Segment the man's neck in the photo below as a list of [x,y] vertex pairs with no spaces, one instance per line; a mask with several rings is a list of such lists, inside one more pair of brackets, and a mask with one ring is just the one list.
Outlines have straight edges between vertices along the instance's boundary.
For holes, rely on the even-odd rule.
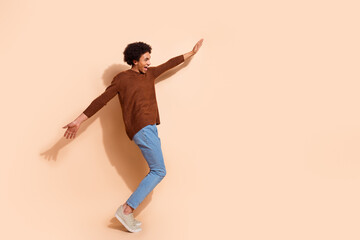
[[131,70],[139,73],[140,72],[138,68],[135,66],[134,65],[131,69]]
[[131,68],[130,70],[131,70],[138,73],[145,74],[143,72],[139,71],[139,69],[138,68],[134,66],[134,67]]

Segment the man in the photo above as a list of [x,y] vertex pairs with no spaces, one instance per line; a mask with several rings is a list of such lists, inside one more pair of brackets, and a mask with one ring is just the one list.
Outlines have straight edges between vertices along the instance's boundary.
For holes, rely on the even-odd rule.
[[140,222],[133,218],[133,212],[144,199],[166,175],[166,170],[162,153],[160,140],[156,126],[160,124],[160,121],[155,91],[155,79],[164,72],[178,65],[197,53],[203,43],[203,39],[200,39],[190,52],[175,57],[156,67],[150,67],[151,52],[152,48],[148,44],[141,42],[130,43],[124,50],[124,60],[127,64],[131,65],[131,69],[123,71],[116,75],[110,85],[106,88],[105,92],[98,97],[85,109],[83,113],[72,122],[63,127],[67,129],[64,135],[67,139],[71,139],[75,137],[80,125],[86,120],[92,116],[116,95],[118,95],[122,110],[125,127],[127,136],[137,144],[149,166],[150,171],[141,182],[137,188],[127,201],[117,209],[115,216],[125,227],[129,232],[137,232],[141,231]]

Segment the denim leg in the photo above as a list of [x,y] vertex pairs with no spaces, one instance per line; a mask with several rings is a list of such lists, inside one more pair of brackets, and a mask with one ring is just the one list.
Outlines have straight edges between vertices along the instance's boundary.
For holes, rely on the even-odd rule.
[[135,135],[133,139],[134,141],[139,147],[150,169],[149,173],[145,177],[141,182],[135,191],[130,197],[127,201],[127,204],[133,208],[136,209],[138,206],[145,198],[166,175],[166,171],[162,152],[160,139],[158,135],[156,124],[152,125],[149,125],[143,128],[138,132]]

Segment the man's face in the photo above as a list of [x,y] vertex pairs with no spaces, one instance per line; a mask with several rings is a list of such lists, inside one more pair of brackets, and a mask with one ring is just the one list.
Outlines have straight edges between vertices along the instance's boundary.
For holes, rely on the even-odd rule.
[[139,61],[134,61],[134,66],[139,72],[146,73],[151,63],[150,60],[151,56],[149,52],[147,52],[140,56],[140,58]]

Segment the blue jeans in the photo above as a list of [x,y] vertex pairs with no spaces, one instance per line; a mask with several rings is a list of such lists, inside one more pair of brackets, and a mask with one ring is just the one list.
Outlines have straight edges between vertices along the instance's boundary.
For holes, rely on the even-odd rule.
[[158,133],[157,129],[156,124],[148,125],[143,128],[135,134],[133,138],[134,142],[138,145],[150,169],[149,173],[145,177],[127,201],[127,204],[135,210],[138,206],[145,198],[166,175],[166,171],[162,152],[161,147],[161,142]]

